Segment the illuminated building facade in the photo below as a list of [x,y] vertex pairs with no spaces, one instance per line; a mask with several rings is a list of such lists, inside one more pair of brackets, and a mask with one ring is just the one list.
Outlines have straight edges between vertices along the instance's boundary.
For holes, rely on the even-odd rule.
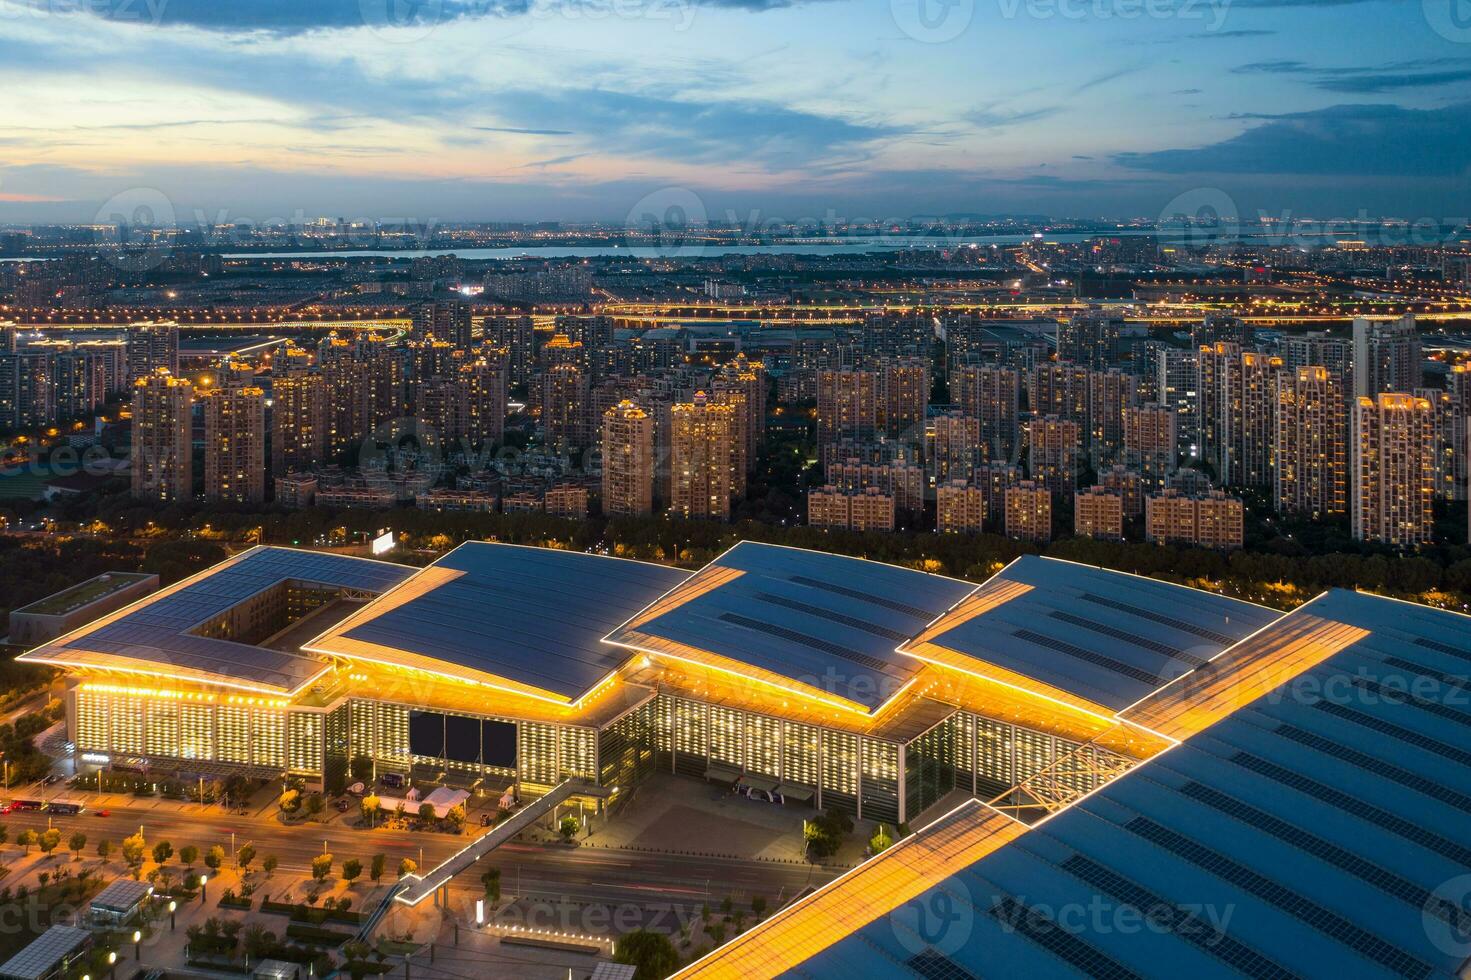
[[655,770],[730,782],[750,773],[779,781],[785,799],[891,822],[909,819],[956,790],[988,798],[1087,746],[1108,764],[1082,781],[1090,785],[1148,755],[1150,737],[1118,727],[1112,714],[1275,616],[1270,610],[1163,583],[1039,557],[1021,558],[983,585],[817,552],[743,542],[697,573],[596,555],[477,542],[461,546],[425,569],[282,548],[255,548],[22,655],[66,672],[68,736],[86,759],[188,773],[296,774],[340,792],[354,757],[366,756],[379,773],[496,792],[514,784],[533,796],[570,777],[624,790]]
[[248,503],[259,503],[265,500],[266,476],[265,432],[265,393],[260,387],[232,387],[208,389],[202,396],[205,431],[204,474],[204,495],[206,500]]
[[808,522],[810,526],[860,531],[893,531],[895,524],[895,497],[877,487],[855,490],[829,485],[808,492]]
[[653,513],[654,456],[654,417],[632,401],[623,400],[603,415],[602,504],[604,513],[609,516],[645,516]]
[[696,393],[693,402],[675,404],[670,412],[671,509],[678,517],[727,520],[730,513],[732,442],[739,437],[732,407],[710,402],[704,393]]
[[1345,400],[1339,379],[1323,366],[1304,366],[1291,373],[1283,372],[1278,379],[1274,474],[1276,506],[1279,511],[1301,514],[1316,519],[1327,515],[1345,513],[1347,509],[1347,477],[1345,459],[1347,428]]
[[1353,533],[1356,538],[1407,547],[1432,540],[1434,523],[1433,506],[1435,484],[1433,410],[1429,401],[1403,393],[1382,392],[1373,398],[1361,397],[1355,400],[1351,441],[1351,510]]
[[1052,492],[1046,487],[1032,480],[1026,480],[1005,491],[1005,532],[1008,537],[1043,542],[1050,541],[1052,536]]
[[193,389],[188,381],[174,377],[167,370],[162,369],[135,381],[132,404],[131,491],[134,498],[161,501],[190,500],[193,496],[192,424]]
[[1111,540],[1123,540],[1123,499],[1120,494],[1108,490],[1100,485],[1077,492],[1074,501],[1074,531],[1075,535]]
[[1013,462],[1018,448],[1018,413],[1020,382],[1018,372],[1010,368],[980,365],[964,365],[951,370],[949,381],[953,404],[964,415],[980,422],[979,442],[985,459],[1007,463]]

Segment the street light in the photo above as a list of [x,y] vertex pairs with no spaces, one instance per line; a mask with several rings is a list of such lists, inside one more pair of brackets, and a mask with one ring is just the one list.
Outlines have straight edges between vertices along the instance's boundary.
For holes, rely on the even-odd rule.
[[201,875],[200,879],[201,891],[201,904],[204,904],[206,899],[208,876],[206,875]]
[[176,924],[176,920],[177,900],[170,900],[168,908],[171,924],[171,932],[175,930]]
[[135,948],[135,962],[141,960],[141,941],[142,935],[141,930],[135,930],[132,937]]

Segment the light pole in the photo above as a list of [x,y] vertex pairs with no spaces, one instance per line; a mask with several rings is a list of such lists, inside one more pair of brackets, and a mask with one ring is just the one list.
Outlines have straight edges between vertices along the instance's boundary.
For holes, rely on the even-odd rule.
[[115,964],[117,959],[117,955],[116,951],[109,951],[107,960],[109,968],[109,979],[115,975]]
[[135,962],[140,961],[141,957],[141,939],[142,937],[141,930],[135,930],[132,937],[135,948]]
[[207,889],[208,875],[201,875],[200,879],[201,889],[201,905],[205,904],[207,896]]
[[170,900],[168,908],[170,916],[171,927],[171,932],[175,931],[176,925],[176,920],[177,900]]

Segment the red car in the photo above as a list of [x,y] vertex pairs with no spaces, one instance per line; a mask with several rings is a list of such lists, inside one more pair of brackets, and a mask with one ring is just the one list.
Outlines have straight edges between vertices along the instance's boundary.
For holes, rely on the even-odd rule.
[[94,815],[98,817],[111,817],[111,810],[103,809],[101,810],[94,811]]

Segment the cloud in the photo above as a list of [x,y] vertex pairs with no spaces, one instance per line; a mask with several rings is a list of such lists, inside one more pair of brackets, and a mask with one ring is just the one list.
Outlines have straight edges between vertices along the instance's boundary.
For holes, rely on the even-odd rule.
[[732,160],[755,162],[771,169],[799,168],[863,150],[879,140],[908,133],[903,129],[883,124],[858,122],[757,101],[680,100],[597,89],[577,89],[560,91],[524,90],[501,93],[484,101],[484,107],[508,128],[540,128],[573,132],[602,151],[686,163],[727,163]]
[[501,133],[546,136],[570,136],[575,134],[569,130],[543,129],[487,126],[475,126],[470,128],[479,131]]
[[964,114],[964,119],[977,129],[986,130],[994,130],[1049,118],[1061,111],[1062,106],[1049,106],[1028,110],[1010,110],[999,108],[999,104],[993,102],[976,108]]
[[1437,57],[1396,62],[1379,66],[1315,67],[1299,60],[1280,60],[1249,63],[1233,69],[1235,74],[1265,74],[1301,76],[1321,90],[1347,94],[1371,94],[1411,88],[1435,87],[1471,80],[1471,60],[1461,58]]
[[1109,71],[1086,80],[1073,89],[1072,94],[1077,95],[1106,84],[1115,80],[1143,70],[1144,65],[1133,65]]
[[1276,174],[1396,177],[1400,178],[1462,176],[1471,157],[1471,102],[1439,109],[1410,109],[1394,105],[1342,105],[1301,113],[1253,117],[1264,121],[1232,138],[1202,147],[1115,155],[1114,161],[1129,168],[1172,174]]
[[[88,0],[76,4],[76,9],[112,22],[148,26],[183,26],[225,34],[262,34],[286,37],[317,31],[349,30],[364,27],[379,29],[421,29],[467,20],[515,17],[530,14],[538,0]],[[816,0],[692,0],[699,5],[757,12],[787,8]],[[547,6],[592,9],[603,13],[612,9],[612,0],[550,0]],[[671,8],[688,6],[691,0],[655,0],[668,3]],[[39,8],[52,0],[18,0]]]

